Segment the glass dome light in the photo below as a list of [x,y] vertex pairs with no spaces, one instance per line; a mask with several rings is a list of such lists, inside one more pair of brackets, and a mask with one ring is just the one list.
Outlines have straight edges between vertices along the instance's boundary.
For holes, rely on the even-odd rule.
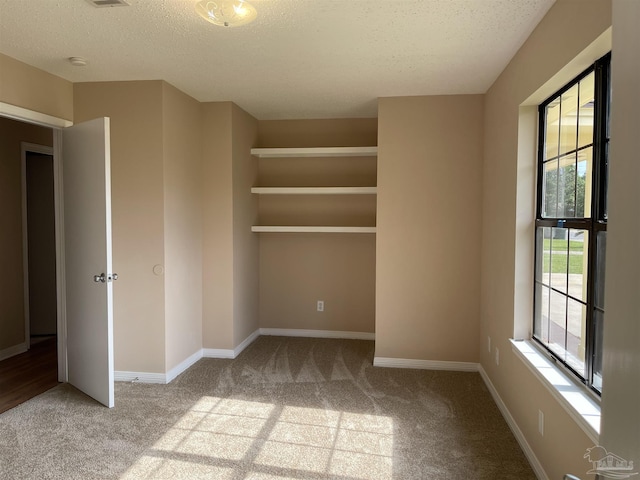
[[197,13],[206,20],[216,25],[228,27],[234,27],[247,24],[254,20],[257,16],[257,11],[251,4],[244,0],[202,0],[196,3],[195,8]]

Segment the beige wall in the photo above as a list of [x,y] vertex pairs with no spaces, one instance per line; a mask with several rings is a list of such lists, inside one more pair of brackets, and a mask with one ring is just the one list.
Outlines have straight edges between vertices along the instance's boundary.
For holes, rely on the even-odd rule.
[[378,202],[376,293],[376,356],[424,360],[478,362],[479,300],[482,152],[482,127],[483,97],[479,95],[385,98],[379,100]]
[[162,116],[163,128],[162,132],[164,167],[164,267],[166,366],[167,372],[202,348],[202,146],[201,142],[202,126],[202,113],[200,103],[168,84],[162,83]]
[[73,83],[18,61],[0,53],[0,102],[6,103],[68,120],[73,119]]
[[[373,333],[375,326],[375,235],[363,234],[258,234],[260,249],[260,328],[307,329]],[[316,197],[260,196],[258,223],[274,225],[350,225],[355,226],[376,225],[375,197],[361,196],[324,196]],[[259,176],[257,186],[376,186],[376,158],[345,158],[263,159],[259,161]],[[259,121],[258,147],[366,146],[377,146],[377,119],[340,119],[336,120],[309,120]],[[325,312],[317,312],[316,303],[319,299],[325,301]]]
[[203,176],[204,194],[203,220],[204,224],[203,307],[203,347],[213,349],[234,349],[258,328],[258,239],[249,230],[257,215],[257,201],[249,192],[257,175],[257,161],[249,154],[256,141],[257,133],[257,120],[231,102],[204,104],[203,146],[204,172]]
[[258,172],[258,160],[249,153],[257,141],[257,120],[234,104],[232,108],[232,161],[233,205],[233,287],[234,347],[238,346],[250,335],[258,329],[259,267],[259,236],[251,232],[251,226],[255,224],[258,211],[258,200],[249,190],[255,183]]
[[0,351],[24,343],[24,293],[22,227],[21,141],[43,145],[52,146],[53,139],[51,129],[36,126],[0,117],[0,268],[3,273],[0,277]]
[[259,126],[257,146],[265,148],[270,147],[274,148],[283,147],[324,147],[347,146],[377,146],[377,118],[360,118],[358,119],[324,119],[302,120],[277,120],[259,121]]
[[[375,324],[375,236],[366,234],[260,234],[260,327],[265,328],[303,329],[374,333]],[[316,312],[316,300],[324,300],[325,312]]]
[[638,373],[640,365],[640,306],[637,299],[640,288],[640,256],[636,253],[640,242],[640,166],[638,151],[638,143],[640,100],[640,57],[637,52],[640,41],[640,2],[633,0],[616,0],[613,4],[612,101],[611,124],[611,169],[609,181],[609,229],[607,235],[606,294],[606,317],[604,335],[605,358],[603,368],[602,429],[600,445],[634,463],[637,469],[640,464],[640,377]]
[[202,105],[165,82],[159,81],[84,83],[75,85],[75,117],[77,122],[100,116],[111,116],[111,150],[113,247],[114,269],[120,278],[114,285],[114,341],[116,370],[166,373],[202,348],[203,269],[202,234],[203,223],[202,142]]
[[203,196],[203,347],[217,349],[234,349],[233,302],[233,188],[232,147],[232,118],[233,104],[229,102],[203,104],[203,119],[202,142],[203,168],[202,182]]
[[[611,2],[606,0],[558,0],[493,85],[485,96],[482,248],[480,358],[483,367],[550,478],[559,478],[570,472],[585,478],[589,466],[583,458],[584,450],[594,442],[585,434],[514,354],[508,338],[529,336],[532,318],[533,238],[535,167],[535,105],[567,82],[607,51],[607,30],[611,23]],[[546,415],[544,437],[539,434],[537,426],[539,409]],[[496,347],[500,353],[500,366],[494,362]],[[488,336],[492,341],[491,353],[487,350]]]
[[111,159],[113,247],[113,267],[120,277],[114,284],[114,353],[116,370],[165,373],[165,279],[153,273],[154,265],[164,265],[163,103],[163,81],[133,82],[78,83],[74,85],[74,118],[76,123],[102,116],[111,117]]

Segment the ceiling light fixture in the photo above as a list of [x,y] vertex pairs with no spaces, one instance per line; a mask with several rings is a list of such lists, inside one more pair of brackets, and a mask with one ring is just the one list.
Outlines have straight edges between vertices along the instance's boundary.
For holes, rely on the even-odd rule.
[[234,27],[244,25],[253,21],[257,16],[257,11],[251,4],[244,0],[202,0],[197,2],[195,8],[197,13],[206,20],[216,25],[228,27]]

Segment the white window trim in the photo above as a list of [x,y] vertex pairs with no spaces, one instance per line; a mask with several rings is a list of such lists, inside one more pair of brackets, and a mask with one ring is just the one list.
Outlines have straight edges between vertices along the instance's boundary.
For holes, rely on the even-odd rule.
[[542,353],[532,340],[515,340],[511,339],[512,349],[516,355],[549,391],[563,408],[589,437],[595,445],[599,444],[600,421],[601,413],[600,405],[571,377],[565,373]]

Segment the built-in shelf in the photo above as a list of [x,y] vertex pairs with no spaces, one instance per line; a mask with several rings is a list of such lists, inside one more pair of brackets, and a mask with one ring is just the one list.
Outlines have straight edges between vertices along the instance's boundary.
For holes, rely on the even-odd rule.
[[279,158],[312,157],[350,157],[377,156],[378,146],[371,146],[369,147],[318,147],[296,148],[255,148],[251,149],[251,154],[260,158]]
[[251,193],[269,195],[373,195],[377,194],[377,187],[251,187]]
[[[374,161],[378,151],[377,145],[367,147],[323,147],[281,148],[251,148],[251,154],[261,159],[290,158],[288,159],[357,157],[375,157],[370,160]],[[251,193],[261,195],[332,195],[336,196],[347,195],[377,195],[377,186],[354,186],[350,187],[342,186],[303,187],[299,186],[292,187],[278,186],[259,186],[251,188]],[[252,232],[265,233],[353,233],[376,234],[376,226],[334,226],[312,225],[301,226],[289,225],[258,225],[252,227]],[[339,202],[345,206],[347,210],[354,205],[360,206],[370,201],[365,198],[358,200],[354,198],[350,199],[340,198]],[[361,217],[352,223],[368,224],[375,223],[375,210],[372,218],[361,222]],[[312,219],[299,217],[293,223],[313,223]],[[277,216],[270,219],[263,218],[263,223],[279,222]],[[274,201],[278,204],[282,203],[274,198],[268,201],[265,197],[264,204]],[[288,205],[297,205],[298,200],[285,201]],[[285,216],[281,216],[282,223],[288,223]],[[266,167],[267,169],[277,165],[273,162],[269,162],[271,167]],[[338,164],[331,164],[331,168],[335,169]],[[375,172],[375,162],[371,165]],[[343,165],[355,165],[355,162]],[[318,200],[308,199],[314,203]],[[336,203],[323,202],[332,205]],[[365,158],[364,162],[370,162]],[[339,219],[336,223],[342,223]]]
[[265,233],[362,233],[369,234],[376,233],[376,227],[363,227],[341,226],[252,226],[252,232]]

